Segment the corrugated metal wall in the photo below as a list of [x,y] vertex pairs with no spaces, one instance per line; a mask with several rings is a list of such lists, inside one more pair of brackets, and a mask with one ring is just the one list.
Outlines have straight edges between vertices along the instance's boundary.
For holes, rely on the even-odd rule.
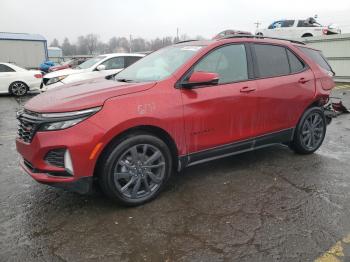
[[321,50],[325,56],[328,60],[336,74],[335,80],[339,82],[350,82],[350,34],[342,34],[340,35],[335,35],[319,37],[314,37],[306,39],[307,40],[303,39],[307,45],[317,49]]
[[41,41],[36,41],[10,40],[6,40],[0,39],[0,62],[11,62],[16,64],[22,67],[29,68],[37,68],[42,62],[46,60],[45,42]]

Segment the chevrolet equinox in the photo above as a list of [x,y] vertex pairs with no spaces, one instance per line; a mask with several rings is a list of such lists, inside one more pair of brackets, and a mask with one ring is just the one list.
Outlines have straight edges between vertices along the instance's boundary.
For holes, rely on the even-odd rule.
[[217,40],[182,42],[159,50],[143,58],[110,79],[100,78],[63,86],[34,97],[25,104],[24,109],[17,113],[19,128],[16,146],[22,158],[20,165],[32,178],[41,183],[73,190],[82,193],[88,193],[98,183],[106,195],[124,205],[135,206],[149,201],[157,196],[164,187],[173,171],[210,160],[283,143],[299,154],[311,154],[320,147],[325,137],[327,123],[323,107],[328,102],[330,91],[335,85],[332,79],[333,71],[320,51],[308,47],[299,42],[252,36],[232,36]]

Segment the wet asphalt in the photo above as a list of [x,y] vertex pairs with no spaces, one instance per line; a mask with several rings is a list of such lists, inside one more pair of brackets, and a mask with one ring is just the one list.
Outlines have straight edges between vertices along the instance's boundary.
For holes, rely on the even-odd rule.
[[[0,95],[0,261],[313,261],[350,232],[350,114],[338,116],[329,126],[324,144],[315,154],[306,156],[296,155],[287,148],[278,146],[223,159],[189,168],[179,174],[174,175],[166,189],[155,201],[136,208],[126,208],[118,206],[99,193],[89,196],[84,196],[39,184],[18,168],[19,156],[15,150],[16,122],[15,113],[28,98],[20,99]],[[350,88],[333,91],[350,107]],[[350,261],[350,247],[344,246],[339,261]]]

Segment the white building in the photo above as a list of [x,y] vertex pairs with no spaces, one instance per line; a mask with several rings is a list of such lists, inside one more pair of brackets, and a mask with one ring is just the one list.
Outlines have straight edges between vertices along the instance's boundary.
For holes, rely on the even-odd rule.
[[40,64],[44,61],[48,59],[47,40],[43,36],[36,34],[16,33],[0,32],[0,62],[9,62],[28,69],[33,68],[38,68]]

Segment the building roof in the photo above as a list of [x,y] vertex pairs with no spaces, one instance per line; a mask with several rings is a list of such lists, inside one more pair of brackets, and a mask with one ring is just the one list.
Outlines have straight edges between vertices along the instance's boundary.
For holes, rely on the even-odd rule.
[[62,49],[58,47],[48,47],[48,51],[49,50],[62,51]]
[[40,41],[46,41],[46,40],[42,35],[36,34],[19,33],[1,32],[0,33],[0,39],[11,40],[23,40]]

